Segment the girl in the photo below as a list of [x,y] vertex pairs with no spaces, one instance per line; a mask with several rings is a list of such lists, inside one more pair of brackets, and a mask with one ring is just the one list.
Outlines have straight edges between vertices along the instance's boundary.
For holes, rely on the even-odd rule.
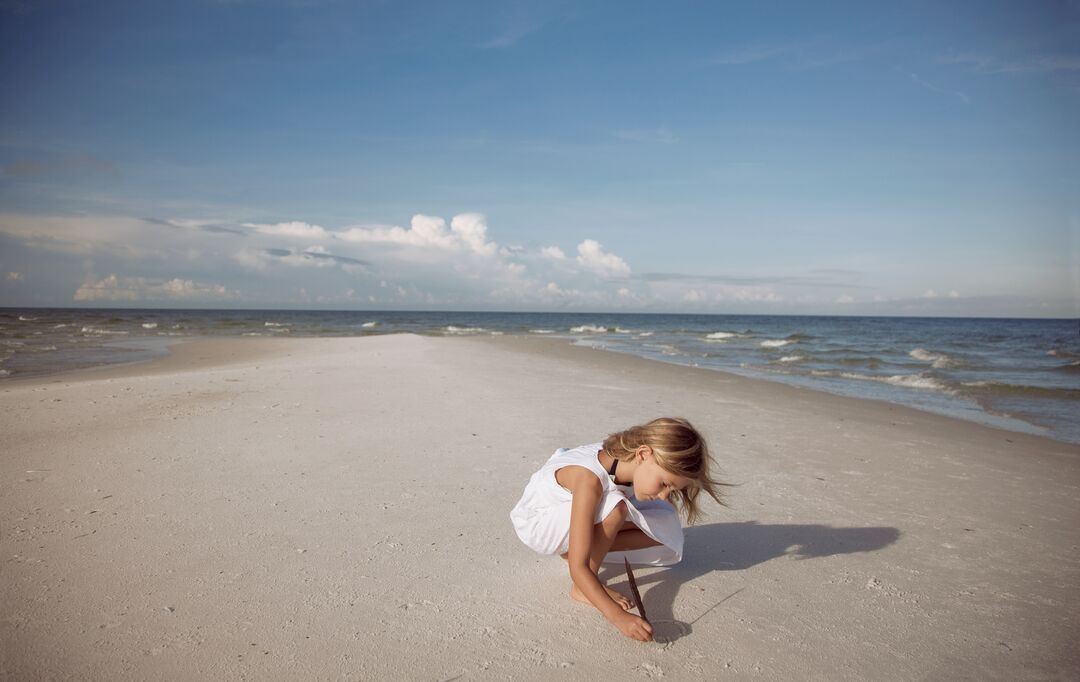
[[624,557],[637,564],[664,566],[675,564],[682,559],[683,531],[672,501],[682,510],[690,524],[700,515],[697,498],[702,490],[723,505],[718,486],[725,485],[709,477],[709,456],[704,439],[685,418],[662,418],[610,435],[604,442],[557,451],[531,478],[510,516],[520,540],[541,554],[559,554],[568,561],[572,582],[571,597],[594,606],[626,636],[642,641],[652,640],[652,628],[647,621],[626,611],[633,606],[626,597],[605,587],[597,577],[601,562],[623,562]]

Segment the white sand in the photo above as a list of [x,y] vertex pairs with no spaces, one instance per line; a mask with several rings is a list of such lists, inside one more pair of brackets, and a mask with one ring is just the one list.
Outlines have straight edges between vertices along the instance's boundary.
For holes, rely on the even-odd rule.
[[[1080,673],[1080,448],[892,406],[563,345],[551,339],[390,336],[360,339],[208,340],[180,346],[168,360],[41,381],[0,383],[1,676],[5,679],[436,679],[665,678],[864,679],[1076,679]],[[515,537],[507,516],[528,476],[556,447],[578,445],[659,415],[685,415],[705,432],[732,488],[728,511],[707,504],[708,521],[687,531],[686,560],[676,568],[635,571],[661,642],[642,644],[624,638],[594,610],[571,601],[564,562],[532,554]],[[621,574],[604,569],[616,590],[627,587]]]

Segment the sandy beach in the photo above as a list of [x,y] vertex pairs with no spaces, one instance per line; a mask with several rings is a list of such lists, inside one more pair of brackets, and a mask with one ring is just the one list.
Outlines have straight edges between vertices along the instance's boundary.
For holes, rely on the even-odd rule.
[[[1077,679],[1080,665],[1080,447],[895,406],[573,346],[557,340],[514,336],[445,338],[396,335],[361,338],[197,340],[174,347],[169,357],[141,364],[0,384],[1,676],[5,679],[626,679]],[[556,448],[598,441],[610,432],[663,415],[684,415],[703,431],[731,489],[727,510],[709,502],[705,522],[686,530],[686,558],[678,567],[635,570],[658,641],[646,645],[625,639],[593,609],[571,601],[565,563],[529,552],[516,538],[507,516],[529,476]],[[609,586],[626,592],[625,576],[606,567]]]

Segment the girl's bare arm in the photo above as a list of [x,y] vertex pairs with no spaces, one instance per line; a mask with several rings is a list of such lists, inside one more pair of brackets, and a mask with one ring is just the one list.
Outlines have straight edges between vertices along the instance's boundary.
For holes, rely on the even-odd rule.
[[590,602],[611,622],[625,612],[607,593],[590,564],[594,535],[594,521],[596,510],[602,496],[602,485],[595,475],[582,467],[570,466],[561,470],[560,483],[569,489],[573,495],[572,499],[568,559],[570,575],[574,583]]

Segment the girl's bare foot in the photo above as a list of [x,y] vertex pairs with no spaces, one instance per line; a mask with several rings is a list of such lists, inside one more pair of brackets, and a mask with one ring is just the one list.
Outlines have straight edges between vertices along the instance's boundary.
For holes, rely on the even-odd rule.
[[[608,594],[622,609],[627,610],[633,608],[633,604],[623,595],[605,586],[604,588]],[[591,603],[579,589],[576,585],[572,585],[570,595],[574,600],[591,605]]]

